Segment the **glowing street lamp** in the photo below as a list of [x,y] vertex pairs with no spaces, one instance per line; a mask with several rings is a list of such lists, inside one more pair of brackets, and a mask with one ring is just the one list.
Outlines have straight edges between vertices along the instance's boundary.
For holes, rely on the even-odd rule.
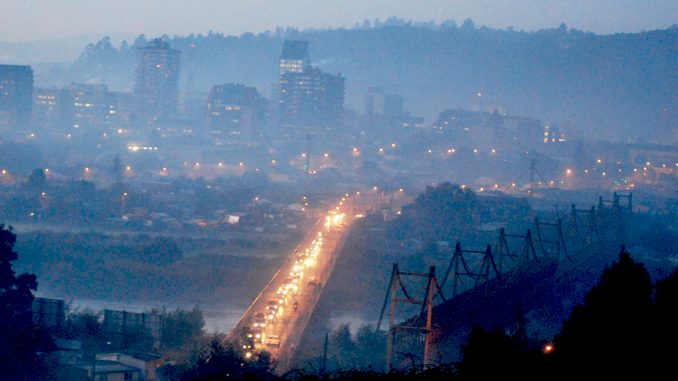
[[553,344],[551,343],[547,343],[542,346],[542,352],[547,355],[552,353],[554,350],[555,349]]
[[128,193],[127,192],[123,192],[121,198],[121,219],[124,219],[124,213],[126,198],[128,197]]

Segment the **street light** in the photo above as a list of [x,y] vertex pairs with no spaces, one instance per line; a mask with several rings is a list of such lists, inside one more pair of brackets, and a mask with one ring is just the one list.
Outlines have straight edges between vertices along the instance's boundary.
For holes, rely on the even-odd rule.
[[124,191],[121,197],[121,219],[124,219],[124,214],[125,202],[128,195],[128,193]]

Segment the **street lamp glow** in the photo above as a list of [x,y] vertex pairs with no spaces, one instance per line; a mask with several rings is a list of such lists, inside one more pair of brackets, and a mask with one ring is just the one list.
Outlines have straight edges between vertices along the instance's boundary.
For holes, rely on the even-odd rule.
[[545,354],[549,354],[553,352],[554,348],[553,344],[549,343],[546,343],[542,348],[543,353]]

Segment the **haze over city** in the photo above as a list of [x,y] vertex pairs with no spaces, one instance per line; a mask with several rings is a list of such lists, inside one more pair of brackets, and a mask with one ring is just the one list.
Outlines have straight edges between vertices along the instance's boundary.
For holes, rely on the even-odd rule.
[[303,380],[557,378],[582,377],[655,379],[675,375],[678,303],[678,5],[675,1],[364,1],[70,1],[8,2],[0,15],[0,373],[8,380]]

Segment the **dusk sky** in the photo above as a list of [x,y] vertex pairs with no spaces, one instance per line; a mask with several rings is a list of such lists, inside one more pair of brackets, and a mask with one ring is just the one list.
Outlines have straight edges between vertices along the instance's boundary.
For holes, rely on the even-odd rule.
[[678,1],[674,0],[488,0],[438,0],[418,1],[396,0],[327,0],[323,1],[295,0],[282,1],[268,0],[235,1],[223,0],[202,0],[194,1],[172,0],[67,0],[59,1],[37,0],[2,0],[0,18],[0,41],[17,42],[54,39],[84,35],[103,35],[134,36],[143,32],[147,35],[205,33],[211,30],[229,35],[272,30],[277,26],[294,26],[302,28],[351,27],[365,19],[385,19],[392,16],[418,21],[440,21],[451,19],[460,24],[467,18],[472,18],[477,24],[497,28],[513,27],[520,30],[533,30],[556,27],[562,22],[573,28],[602,34],[662,29],[678,23]]

